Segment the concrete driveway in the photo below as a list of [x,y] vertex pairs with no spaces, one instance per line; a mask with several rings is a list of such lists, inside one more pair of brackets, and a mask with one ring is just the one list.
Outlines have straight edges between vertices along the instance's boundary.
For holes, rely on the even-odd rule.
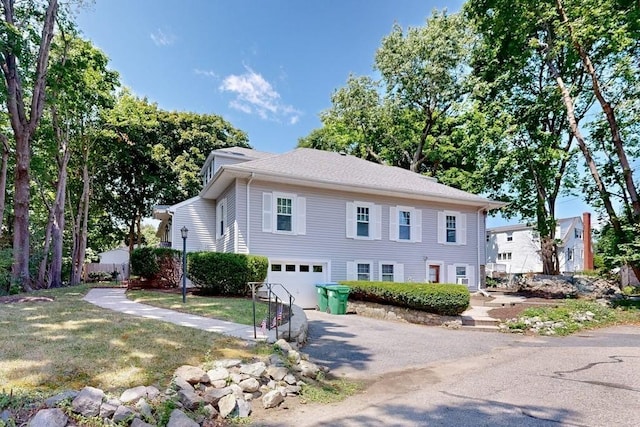
[[334,374],[369,380],[367,390],[340,403],[329,405],[310,404],[271,413],[268,420],[262,420],[257,424],[265,426],[483,426],[638,426],[640,392],[640,327],[617,327],[585,332],[570,337],[558,338],[527,337],[496,333],[453,330],[374,320],[351,315],[335,316],[307,311],[310,323],[310,343],[303,349],[317,361],[331,367]]

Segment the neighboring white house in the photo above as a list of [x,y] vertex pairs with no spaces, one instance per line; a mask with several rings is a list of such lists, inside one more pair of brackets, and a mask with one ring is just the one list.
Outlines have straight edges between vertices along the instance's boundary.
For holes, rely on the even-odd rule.
[[430,178],[400,168],[376,164],[350,155],[302,148],[278,156],[235,147],[213,151],[202,169],[204,187],[198,196],[176,205],[158,207],[154,215],[161,222],[158,234],[167,246],[182,250],[181,227],[189,229],[186,245],[188,251],[210,250],[265,255],[269,260],[268,282],[283,284],[296,298],[296,305],[314,308],[317,296],[314,284],[348,279],[418,282],[461,283],[476,291],[484,277],[485,244],[484,244],[486,212],[503,204],[441,184]]
[[[532,225],[522,224],[517,224],[491,228],[488,228],[486,236],[487,270],[488,275],[494,272],[511,274],[516,273],[542,273],[542,262],[540,254],[540,239],[539,235]],[[593,268],[590,234],[590,214],[586,213],[581,216],[557,219],[556,236],[558,243],[558,254],[560,271],[564,273],[575,272]]]
[[98,255],[100,259],[100,264],[118,264],[129,263],[129,247],[119,247],[111,250],[99,253]]

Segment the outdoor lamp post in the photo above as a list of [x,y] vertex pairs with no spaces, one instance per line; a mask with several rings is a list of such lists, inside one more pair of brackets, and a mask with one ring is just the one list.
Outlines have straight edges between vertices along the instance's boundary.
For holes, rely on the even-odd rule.
[[188,230],[186,226],[181,227],[181,234],[183,241],[183,247],[182,260],[183,264],[182,281],[182,302],[185,303],[186,301],[186,271],[187,273],[186,264],[186,242],[188,235]]

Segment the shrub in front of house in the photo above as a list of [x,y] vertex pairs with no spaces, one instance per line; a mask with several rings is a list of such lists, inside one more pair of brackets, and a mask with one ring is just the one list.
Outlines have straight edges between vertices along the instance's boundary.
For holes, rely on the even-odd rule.
[[443,315],[458,315],[468,308],[470,300],[469,289],[465,285],[447,284],[399,283],[389,282],[347,281],[340,283],[351,287],[349,299],[366,301],[397,306]]
[[133,250],[130,257],[131,274],[139,276],[149,281],[151,286],[172,287],[177,287],[179,283],[182,272],[181,257],[182,252],[171,248],[155,247],[141,247]]
[[267,275],[268,259],[262,256],[214,252],[194,252],[188,254],[188,276],[194,285],[207,294],[218,295],[245,295],[247,291],[247,282],[263,282]]

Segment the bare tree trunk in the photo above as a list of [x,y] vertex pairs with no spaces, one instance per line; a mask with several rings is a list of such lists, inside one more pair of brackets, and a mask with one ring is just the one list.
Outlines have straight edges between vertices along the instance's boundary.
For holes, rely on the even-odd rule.
[[132,216],[130,225],[129,226],[129,236],[128,241],[129,253],[131,253],[135,247],[136,240],[135,237],[135,227],[137,215],[134,213]]
[[6,186],[7,182],[8,160],[10,152],[9,147],[8,140],[6,136],[0,133],[0,140],[2,144],[2,162],[0,168],[0,238],[3,233],[4,220],[4,216],[6,201]]
[[88,147],[84,147],[83,162],[83,189],[81,197],[78,204],[78,208],[73,230],[74,235],[72,257],[72,267],[70,284],[75,285],[80,283],[82,276],[82,271],[86,254],[86,246],[88,222],[88,216],[90,193],[90,184],[88,168],[88,159],[89,151]]
[[[18,61],[15,51],[11,46],[7,46],[0,56],[0,68],[6,81],[7,95],[6,106],[16,142],[16,167],[14,187],[14,238],[13,242],[14,260],[12,271],[12,279],[16,282],[20,283],[25,291],[32,291],[29,270],[30,243],[29,232],[30,177],[31,139],[42,115],[45,101],[46,78],[50,49],[58,6],[57,0],[49,0],[44,18],[34,77],[34,82],[29,112],[25,107],[24,98],[25,93],[18,67]],[[2,0],[4,8],[4,16],[6,24],[15,26],[14,0]]]
[[30,134],[24,131],[20,136],[16,135],[16,167],[14,189],[14,226],[13,253],[14,259],[12,273],[12,279],[16,282],[21,283],[24,291],[29,292],[33,290],[31,284],[29,268],[30,251],[29,224],[30,182],[29,170],[30,166]]
[[47,267],[49,259],[49,252],[51,240],[51,236],[53,224],[53,211],[51,207],[47,205],[49,210],[48,222],[47,222],[45,234],[42,251],[43,255],[39,265],[38,274],[34,286],[36,288],[44,288],[48,287],[46,279],[46,275]]
[[53,118],[54,126],[56,129],[56,134],[60,142],[62,155],[58,163],[59,168],[55,202],[52,207],[53,218],[51,239],[53,248],[51,257],[50,278],[49,287],[57,288],[62,286],[62,269],[63,247],[63,234],[65,225],[64,206],[66,201],[67,173],[67,168],[69,161],[71,152],[68,146],[68,136],[61,130],[56,117],[57,115],[54,109]]
[[638,197],[638,193],[633,178],[633,173],[624,148],[619,128],[614,110],[611,105],[605,98],[602,92],[600,83],[593,64],[590,57],[575,36],[573,29],[563,5],[562,0],[556,0],[556,9],[562,23],[566,25],[574,47],[580,56],[584,67],[591,78],[594,93],[605,114],[610,131],[613,144],[621,166],[624,180],[631,202],[634,217],[636,222],[640,216],[640,201]]

